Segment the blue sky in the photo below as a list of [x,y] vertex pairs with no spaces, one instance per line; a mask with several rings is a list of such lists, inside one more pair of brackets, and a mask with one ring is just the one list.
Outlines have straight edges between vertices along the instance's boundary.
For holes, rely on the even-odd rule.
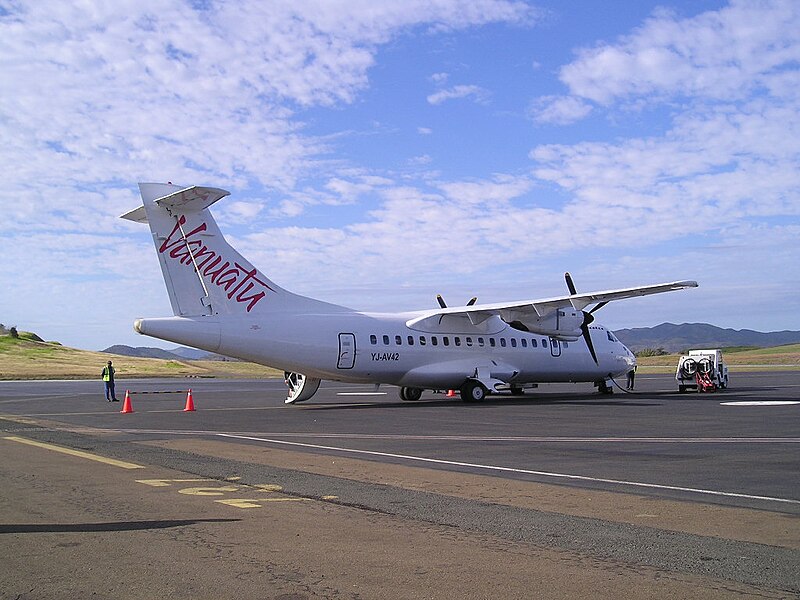
[[264,272],[290,290],[368,311],[433,308],[437,292],[454,304],[476,295],[486,303],[563,294],[563,271],[570,270],[580,290],[597,290],[683,279],[698,279],[698,289],[606,306],[597,318],[614,329],[672,322],[708,322],[719,326],[763,330],[800,329],[800,35],[800,4],[793,2],[523,2],[515,0],[194,2],[136,1],[110,3],[0,2],[0,159],[4,174],[0,236],[0,321],[73,346],[98,350],[112,344],[159,345],[132,332],[134,318],[171,314],[148,229],[116,218],[139,203],[137,181],[162,181],[223,187],[233,193],[212,209],[230,241]]

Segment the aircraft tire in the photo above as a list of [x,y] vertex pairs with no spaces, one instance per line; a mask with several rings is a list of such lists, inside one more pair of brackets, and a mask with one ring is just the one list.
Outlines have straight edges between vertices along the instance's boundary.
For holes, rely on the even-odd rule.
[[480,402],[484,400],[486,396],[486,389],[480,382],[473,380],[468,380],[461,386],[461,397],[464,402]]
[[403,401],[417,401],[420,399],[423,392],[422,388],[408,387],[402,387],[400,390],[400,396]]

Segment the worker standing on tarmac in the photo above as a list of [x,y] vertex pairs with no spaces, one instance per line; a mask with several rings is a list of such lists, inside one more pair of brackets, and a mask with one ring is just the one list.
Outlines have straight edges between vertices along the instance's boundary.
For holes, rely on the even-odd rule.
[[109,360],[106,367],[103,368],[102,373],[102,379],[104,383],[105,391],[105,396],[108,402],[116,402],[118,401],[115,395],[115,385],[114,378],[115,370],[112,365],[112,361]]
[[627,381],[626,390],[634,390],[635,382],[635,375],[636,365],[632,369],[627,372]]

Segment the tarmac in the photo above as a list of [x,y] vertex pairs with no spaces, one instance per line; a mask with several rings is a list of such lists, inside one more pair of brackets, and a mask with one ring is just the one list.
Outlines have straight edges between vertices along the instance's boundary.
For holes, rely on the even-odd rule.
[[[183,379],[117,381],[118,399],[129,389],[134,413],[120,414],[122,403],[105,403],[101,381],[0,382],[0,598],[9,598],[329,598],[661,598],[800,597],[800,371],[732,373],[730,389],[713,394],[681,393],[668,375],[639,375],[634,394],[597,395],[589,385],[545,385],[522,396],[493,396],[476,405],[429,392],[418,402],[400,402],[396,388],[324,383],[315,397],[304,405],[286,406],[283,381]],[[192,388],[195,411],[184,412],[187,389]]]

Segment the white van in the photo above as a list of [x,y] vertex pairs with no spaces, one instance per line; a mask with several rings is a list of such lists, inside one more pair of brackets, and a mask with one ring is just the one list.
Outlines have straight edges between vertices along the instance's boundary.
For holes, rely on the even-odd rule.
[[721,349],[703,349],[701,350],[692,350],[679,358],[676,374],[679,392],[683,393],[688,389],[694,389],[698,391],[713,391],[728,388],[728,368],[723,359]]

